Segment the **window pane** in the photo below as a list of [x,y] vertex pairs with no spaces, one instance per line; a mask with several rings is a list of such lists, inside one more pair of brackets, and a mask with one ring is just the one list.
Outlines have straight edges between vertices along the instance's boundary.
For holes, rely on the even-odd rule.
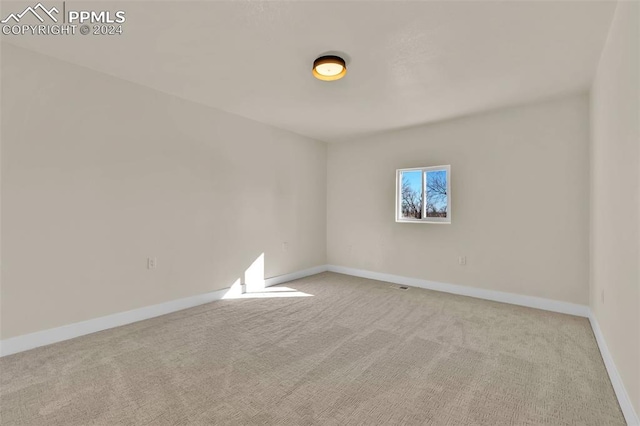
[[414,218],[418,219],[422,218],[422,171],[410,171],[406,172],[401,172],[401,213],[403,218]]
[[447,212],[448,198],[447,189],[447,180],[448,178],[446,170],[439,170],[426,172],[426,190],[427,196],[426,217],[440,217],[447,218]]

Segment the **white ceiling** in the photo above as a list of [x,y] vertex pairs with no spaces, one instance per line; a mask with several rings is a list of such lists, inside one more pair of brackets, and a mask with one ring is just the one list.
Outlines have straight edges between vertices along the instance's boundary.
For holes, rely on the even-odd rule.
[[[126,10],[123,36],[82,36],[64,37],[2,36],[2,40],[169,93],[321,140],[337,141],[363,134],[425,123],[584,89],[591,83],[616,3],[591,1],[478,2],[366,2],[362,1],[318,2],[183,2],[91,2],[88,9]],[[343,52],[348,65],[348,76],[337,82],[320,82],[311,76],[312,61],[325,52]],[[4,1],[3,13],[15,7]]]

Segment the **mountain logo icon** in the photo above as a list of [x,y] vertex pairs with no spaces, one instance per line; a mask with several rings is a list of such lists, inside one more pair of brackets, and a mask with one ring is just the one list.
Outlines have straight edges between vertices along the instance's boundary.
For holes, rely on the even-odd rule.
[[4,20],[0,21],[0,23],[5,24],[12,20],[16,23],[19,23],[22,18],[27,14],[31,14],[34,16],[42,23],[44,22],[43,16],[50,18],[54,22],[58,22],[56,17],[53,15],[59,13],[58,9],[54,7],[48,9],[40,3],[32,7],[28,6],[23,12],[19,13],[12,13],[7,16]]

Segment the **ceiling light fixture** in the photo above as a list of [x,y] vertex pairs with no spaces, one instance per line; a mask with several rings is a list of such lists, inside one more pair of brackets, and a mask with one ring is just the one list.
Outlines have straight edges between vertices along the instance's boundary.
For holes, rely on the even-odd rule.
[[342,79],[346,74],[347,70],[345,62],[343,59],[337,56],[330,55],[320,57],[315,60],[313,66],[313,74],[315,78],[325,81],[332,81]]

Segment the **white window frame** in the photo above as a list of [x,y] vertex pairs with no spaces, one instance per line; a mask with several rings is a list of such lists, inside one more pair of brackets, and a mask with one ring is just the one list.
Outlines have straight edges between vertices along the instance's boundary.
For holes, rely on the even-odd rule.
[[[396,222],[401,223],[423,223],[450,224],[452,216],[451,187],[451,165],[443,165],[441,166],[436,166],[412,168],[400,169],[396,169],[396,206],[395,210]],[[426,217],[426,180],[427,172],[434,171],[446,171],[447,177],[447,218],[437,217]],[[402,188],[401,173],[408,172],[414,172],[417,171],[422,171],[422,219],[406,218],[402,217],[402,196],[401,198]]]

